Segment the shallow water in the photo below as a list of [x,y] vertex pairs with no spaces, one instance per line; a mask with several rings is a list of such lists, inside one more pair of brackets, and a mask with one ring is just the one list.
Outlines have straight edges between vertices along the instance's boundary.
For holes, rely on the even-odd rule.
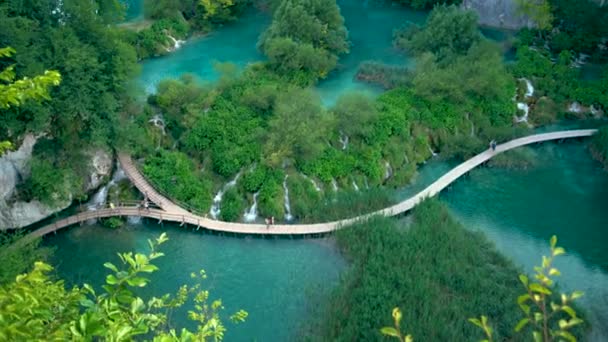
[[566,256],[558,257],[555,265],[563,274],[558,281],[561,288],[568,291],[581,290],[586,292],[580,303],[587,312],[589,320],[594,328],[591,341],[608,341],[608,176],[599,163],[593,160],[582,142],[569,142],[561,144],[549,143],[533,148],[538,164],[528,170],[513,170],[483,167],[472,171],[469,175],[452,185],[449,190],[441,194],[441,199],[447,202],[454,214],[465,227],[483,231],[496,245],[498,249],[531,274],[534,265],[540,265],[542,255],[549,255],[548,241],[553,234],[558,235],[558,244],[567,250]]
[[[159,295],[176,291],[179,285],[191,283],[189,274],[204,268],[209,278],[203,282],[203,287],[210,290],[212,299],[221,298],[225,307],[225,317],[239,309],[245,309],[249,314],[246,322],[235,326],[228,323],[227,341],[285,341],[293,339],[297,333],[297,326],[302,320],[311,305],[336,284],[339,274],[346,264],[332,245],[332,239],[269,239],[229,237],[183,229],[175,225],[160,226],[155,222],[149,221],[143,224],[133,225],[129,224],[127,228],[114,230],[97,225],[77,227],[47,238],[45,243],[58,246],[53,260],[58,272],[69,284],[85,282],[93,284],[98,290],[107,273],[102,264],[106,261],[120,263],[115,253],[128,251],[147,252],[147,240],[158,236],[161,232],[166,231],[171,239],[160,249],[167,255],[157,260],[160,271],[153,275],[151,283],[143,294]],[[182,310],[173,314],[175,324],[179,327],[189,323],[185,318],[187,313]]]
[[[364,83],[355,81],[354,76],[361,61],[376,60],[391,64],[408,63],[407,57],[397,52],[392,46],[392,31],[410,21],[421,24],[426,17],[426,13],[409,10],[399,6],[388,5],[383,2],[364,2],[353,0],[338,1],[347,27],[352,45],[350,53],[340,59],[338,68],[329,75],[327,79],[320,82],[317,88],[324,103],[329,105],[333,103],[342,92],[353,90],[363,91],[376,95],[380,93],[381,89]],[[256,45],[260,34],[270,24],[270,14],[253,11],[244,15],[237,21],[216,30],[207,36],[191,39],[180,49],[168,55],[143,62],[139,83],[147,93],[154,93],[158,82],[165,78],[176,78],[185,73],[191,73],[206,81],[214,81],[220,76],[213,66],[214,62],[231,62],[241,67],[256,61],[264,60],[264,56],[257,50]]]

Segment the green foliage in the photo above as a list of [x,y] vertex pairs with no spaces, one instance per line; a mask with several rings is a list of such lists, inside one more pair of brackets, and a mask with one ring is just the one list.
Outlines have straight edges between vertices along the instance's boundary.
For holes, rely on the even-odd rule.
[[398,47],[409,51],[415,54],[421,54],[427,52],[434,54],[439,62],[449,60],[455,56],[466,54],[470,48],[481,40],[481,36],[477,24],[478,18],[475,12],[471,11],[465,11],[454,5],[450,6],[436,6],[431,12],[425,24],[422,28],[411,26],[395,33],[394,44]]
[[199,117],[185,137],[185,145],[188,151],[199,156],[209,156],[212,162],[213,170],[226,177],[236,174],[242,168],[249,165],[259,157],[261,148],[258,137],[261,131],[262,124],[260,118],[250,109],[240,105],[223,97],[219,97],[206,115]]
[[[17,276],[15,281],[0,287],[0,307],[4,316],[0,323],[0,339],[5,340],[91,340],[130,341],[153,335],[154,341],[191,341],[222,340],[226,329],[220,315],[223,306],[220,300],[209,301],[209,292],[201,289],[200,281],[207,277],[204,271],[190,275],[200,282],[194,286],[182,285],[175,295],[165,295],[144,300],[136,294],[136,289],[146,287],[151,280],[146,276],[159,270],[153,261],[165,255],[156,248],[168,240],[164,232],[156,241],[149,240],[150,252],[146,254],[129,252],[118,254],[121,262],[118,267],[109,261],[103,265],[111,271],[107,276],[102,292],[96,292],[88,283],[67,291],[62,281],[50,281],[49,273],[53,267],[41,262],[36,262],[32,272]],[[198,325],[195,331],[190,331],[184,328],[177,333],[174,329],[166,330],[171,311],[184,305],[189,300],[193,300],[194,308],[188,312],[188,317]],[[244,321],[247,316],[246,311],[240,310],[229,318],[236,323]]]
[[310,83],[319,78],[325,78],[330,71],[335,67],[338,55],[349,52],[346,27],[335,0],[288,0],[280,2],[273,15],[273,22],[259,38],[258,47],[268,56],[271,67],[282,74],[296,74],[303,72]]
[[45,261],[49,259],[53,252],[53,248],[40,246],[41,239],[36,239],[19,245],[19,248],[10,248],[14,243],[22,238],[26,234],[20,233],[14,233],[0,232],[0,255],[3,261],[3,266],[0,270],[0,285],[14,280],[16,276],[25,272],[31,268],[35,261]]
[[56,165],[52,160],[35,157],[30,160],[31,174],[22,188],[28,193],[29,197],[38,199],[51,207],[59,203],[63,203],[71,201],[72,190],[78,189],[72,182],[76,181],[74,175],[70,171]]
[[266,179],[259,190],[258,203],[259,214],[263,217],[275,217],[275,221],[284,218],[284,202],[282,182],[285,174],[279,170],[275,170],[268,174]]
[[495,156],[487,164],[492,167],[498,167],[514,169],[527,169],[533,167],[537,162],[536,156],[533,150],[526,147],[522,147],[517,149],[508,151]]
[[[0,109],[6,109],[12,107],[17,107],[21,105],[26,101],[30,99],[40,101],[49,99],[49,88],[59,85],[61,81],[61,77],[59,73],[55,71],[45,71],[43,75],[36,76],[30,79],[26,77],[20,79],[16,79],[15,65],[11,65],[0,72]],[[0,58],[11,57],[16,51],[10,47],[0,48]]]
[[66,290],[62,281],[52,281],[48,274],[53,268],[41,262],[36,262],[31,272],[17,276],[14,281],[0,286],[0,309],[3,314],[3,318],[0,322],[0,339],[7,341],[28,340],[70,340],[70,327],[76,323],[80,311],[79,303],[83,298],[80,288]]
[[402,314],[399,308],[393,308],[392,315],[394,323],[394,327],[383,327],[380,331],[383,335],[390,336],[395,338],[401,342],[413,342],[413,339],[411,335],[404,335],[401,331],[401,324]]
[[391,89],[408,85],[411,83],[411,70],[406,67],[390,65],[372,61],[367,61],[360,63],[356,76],[357,80],[369,83],[382,85],[381,86],[386,89]]
[[11,142],[9,141],[0,141],[0,156],[1,156],[5,153],[13,149],[13,146]]
[[[366,214],[388,207],[394,203],[394,197],[393,192],[387,189],[377,188],[363,189],[359,191],[352,190],[352,184],[348,184],[349,190],[342,190],[338,192],[331,192],[328,186],[324,198],[311,204],[311,208],[308,216],[300,216],[304,222],[326,222],[354,217]],[[300,212],[296,211],[294,206],[294,211],[298,216]],[[297,203],[297,198],[294,203]]]
[[519,12],[525,15],[533,21],[538,29],[547,31],[552,28],[553,17],[549,0],[532,1],[524,0],[516,0],[517,7]]
[[606,52],[601,50],[601,41],[608,33],[608,28],[605,24],[608,17],[608,6],[600,6],[599,1],[587,0],[576,1],[564,0],[548,0],[554,18],[553,25],[557,28],[551,35],[547,37],[548,43],[553,52],[558,53],[564,50],[587,53],[598,59],[607,57]]
[[465,320],[483,308],[493,320],[501,323],[494,327],[497,340],[522,340],[512,332],[519,315],[517,306],[513,300],[518,294],[515,267],[504,257],[479,233],[467,231],[450,216],[446,207],[435,200],[427,200],[415,208],[413,215],[413,223],[407,227],[399,227],[394,219],[378,217],[341,230],[336,233],[337,242],[352,263],[352,267],[344,277],[319,318],[319,325],[311,328],[316,334],[311,340],[372,341],[384,340],[377,327],[390,326],[395,321],[386,319],[386,314],[395,306],[403,308],[402,321],[407,322],[407,332],[423,341],[469,341],[477,337],[477,330]]
[[110,218],[102,219],[101,222],[103,226],[113,229],[117,229],[120,228],[125,225],[124,219],[123,219],[119,217],[108,217]]
[[[572,305],[573,301],[583,296],[583,292],[575,291],[570,294],[563,294],[559,295],[560,302],[554,301],[555,285],[554,277],[561,276],[560,271],[552,265],[556,257],[565,253],[563,248],[557,246],[557,237],[553,236],[550,241],[551,255],[542,257],[542,265],[534,267],[535,272],[533,281],[525,275],[520,273],[519,279],[527,292],[517,297],[517,303],[524,315],[515,327],[515,331],[519,332],[528,326],[531,327],[531,335],[535,341],[549,342],[555,340],[575,342],[577,339],[571,330],[584,322],[577,314]],[[471,319],[472,323],[482,328],[490,341],[493,337],[493,331],[488,325],[484,315],[481,320]]]
[[236,188],[229,188],[224,194],[222,198],[221,206],[220,217],[223,221],[237,221],[242,215],[245,209],[246,204],[242,197]]
[[332,128],[333,120],[332,115],[322,108],[318,97],[309,90],[291,90],[278,96],[273,115],[269,121],[266,142],[264,147],[265,153],[271,165],[279,166],[288,161],[293,161],[300,163],[310,160],[320,153],[323,149],[325,140]]
[[211,185],[201,173],[196,170],[195,166],[192,162],[185,154],[178,152],[161,151],[156,154],[147,158],[143,167],[143,171],[147,178],[161,191],[167,193],[173,198],[180,202],[182,202],[198,211],[207,212],[212,202],[211,193]]

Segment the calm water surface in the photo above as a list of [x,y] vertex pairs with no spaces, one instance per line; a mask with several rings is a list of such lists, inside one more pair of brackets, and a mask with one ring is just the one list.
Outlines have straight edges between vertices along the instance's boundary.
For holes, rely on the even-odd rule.
[[[382,89],[353,80],[360,61],[376,60],[391,64],[408,63],[407,57],[397,52],[392,46],[392,31],[409,22],[422,23],[427,15],[423,12],[418,12],[376,1],[366,2],[351,0],[338,0],[352,44],[350,53],[340,59],[338,68],[329,75],[328,79],[321,81],[317,88],[325,104],[332,104],[342,92],[353,90],[358,90],[378,94]],[[259,61],[265,58],[256,48],[259,35],[270,23],[270,14],[256,12],[246,14],[236,22],[216,30],[207,36],[190,40],[179,50],[169,55],[143,62],[139,82],[148,94],[155,92],[158,82],[165,78],[176,78],[185,73],[191,73],[206,81],[215,81],[219,76],[214,67],[214,62],[230,62],[242,67],[252,62]]]

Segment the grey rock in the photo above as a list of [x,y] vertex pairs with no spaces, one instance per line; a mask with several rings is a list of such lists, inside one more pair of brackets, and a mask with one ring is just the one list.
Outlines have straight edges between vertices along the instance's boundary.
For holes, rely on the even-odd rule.
[[462,8],[474,10],[478,14],[480,25],[498,28],[514,30],[526,27],[533,27],[534,23],[527,17],[518,13],[517,4],[515,0],[464,0],[462,4]]

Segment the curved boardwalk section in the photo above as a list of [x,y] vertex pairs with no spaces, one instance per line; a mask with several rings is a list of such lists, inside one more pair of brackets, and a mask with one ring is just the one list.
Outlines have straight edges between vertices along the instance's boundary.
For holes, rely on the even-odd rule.
[[495,152],[489,149],[462,163],[454,168],[414,196],[390,207],[365,215],[349,219],[323,223],[311,224],[295,224],[291,225],[279,224],[268,226],[261,224],[253,224],[217,221],[192,213],[173,202],[153,188],[150,184],[137,169],[129,155],[121,153],[118,158],[126,174],[137,188],[162,209],[146,209],[135,207],[121,207],[110,209],[103,209],[78,214],[46,226],[32,233],[26,237],[39,237],[67,226],[96,218],[101,218],[115,216],[137,216],[192,225],[210,230],[240,234],[271,235],[303,235],[327,233],[347,225],[374,215],[394,216],[409,211],[424,198],[434,196],[472,169],[487,161],[497,154],[522,146],[547,141],[574,138],[587,137],[592,135],[598,130],[592,129],[553,132],[528,136],[510,141],[497,146]]

